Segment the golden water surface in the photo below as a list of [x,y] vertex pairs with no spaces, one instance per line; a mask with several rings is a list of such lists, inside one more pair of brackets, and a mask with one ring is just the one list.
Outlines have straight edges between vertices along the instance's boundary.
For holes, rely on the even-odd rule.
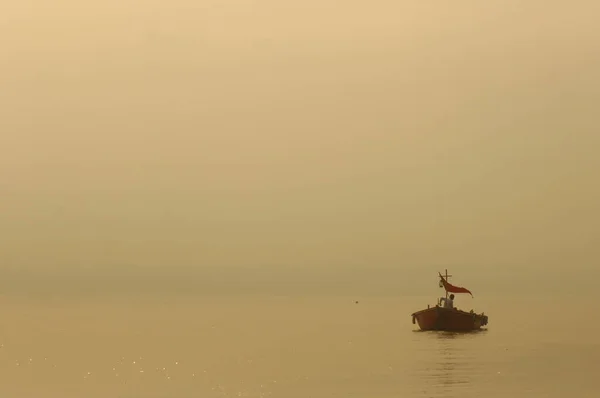
[[595,380],[600,359],[599,324],[590,314],[590,304],[572,299],[553,302],[531,299],[458,300],[490,315],[488,329],[477,333],[461,334],[416,331],[409,314],[432,301],[425,298],[335,298],[265,297],[154,299],[132,297],[107,301],[89,300],[77,303],[56,301],[40,302],[23,301],[3,303],[0,360],[0,393],[3,397],[88,398],[295,397],[532,397],[597,397]]

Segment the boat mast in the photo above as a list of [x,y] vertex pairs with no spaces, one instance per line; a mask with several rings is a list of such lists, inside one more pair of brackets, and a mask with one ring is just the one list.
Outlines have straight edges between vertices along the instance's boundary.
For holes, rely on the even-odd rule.
[[[445,271],[445,278],[446,282],[449,282],[448,278],[452,276],[450,274],[449,276],[446,268]],[[446,299],[448,299],[448,292],[445,288],[446,295]]]

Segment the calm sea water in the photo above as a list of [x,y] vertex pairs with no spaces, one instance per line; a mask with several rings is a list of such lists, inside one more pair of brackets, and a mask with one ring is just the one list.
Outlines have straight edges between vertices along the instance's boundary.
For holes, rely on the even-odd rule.
[[5,297],[2,304],[2,321],[0,333],[0,397],[111,398],[272,397],[509,397],[597,397],[597,372],[600,365],[600,326],[594,315],[597,303],[571,298],[545,300],[512,298],[474,299],[460,297],[457,304],[468,309],[483,310],[491,317],[487,330],[469,334],[419,332],[411,322],[410,313],[435,301],[435,297],[374,298],[362,297],[326,298],[259,298],[253,297],[180,299],[138,298],[35,301]]

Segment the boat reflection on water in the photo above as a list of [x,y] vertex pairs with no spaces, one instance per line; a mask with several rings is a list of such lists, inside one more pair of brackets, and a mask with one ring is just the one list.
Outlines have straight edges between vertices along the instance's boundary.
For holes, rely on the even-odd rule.
[[438,331],[427,331],[415,330],[415,338],[423,343],[422,347],[427,347],[426,351],[422,352],[424,360],[418,362],[422,365],[415,368],[415,372],[423,389],[421,392],[427,396],[438,397],[462,397],[468,392],[475,379],[480,376],[477,366],[478,360],[476,356],[477,350],[473,350],[473,344],[486,334],[484,330],[465,333]]

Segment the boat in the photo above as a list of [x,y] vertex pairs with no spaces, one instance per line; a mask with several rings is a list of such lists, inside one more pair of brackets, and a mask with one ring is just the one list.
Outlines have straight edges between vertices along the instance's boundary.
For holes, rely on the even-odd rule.
[[463,287],[454,286],[447,281],[450,276],[445,270],[445,276],[438,272],[440,279],[439,286],[444,288],[446,292],[446,298],[441,297],[433,308],[429,306],[425,309],[415,312],[411,314],[413,324],[418,324],[419,328],[424,331],[442,331],[461,332],[476,331],[488,324],[488,316],[483,313],[478,314],[471,310],[467,312],[454,307],[453,302],[453,294],[449,297],[449,293],[467,293],[473,297],[472,292]]

